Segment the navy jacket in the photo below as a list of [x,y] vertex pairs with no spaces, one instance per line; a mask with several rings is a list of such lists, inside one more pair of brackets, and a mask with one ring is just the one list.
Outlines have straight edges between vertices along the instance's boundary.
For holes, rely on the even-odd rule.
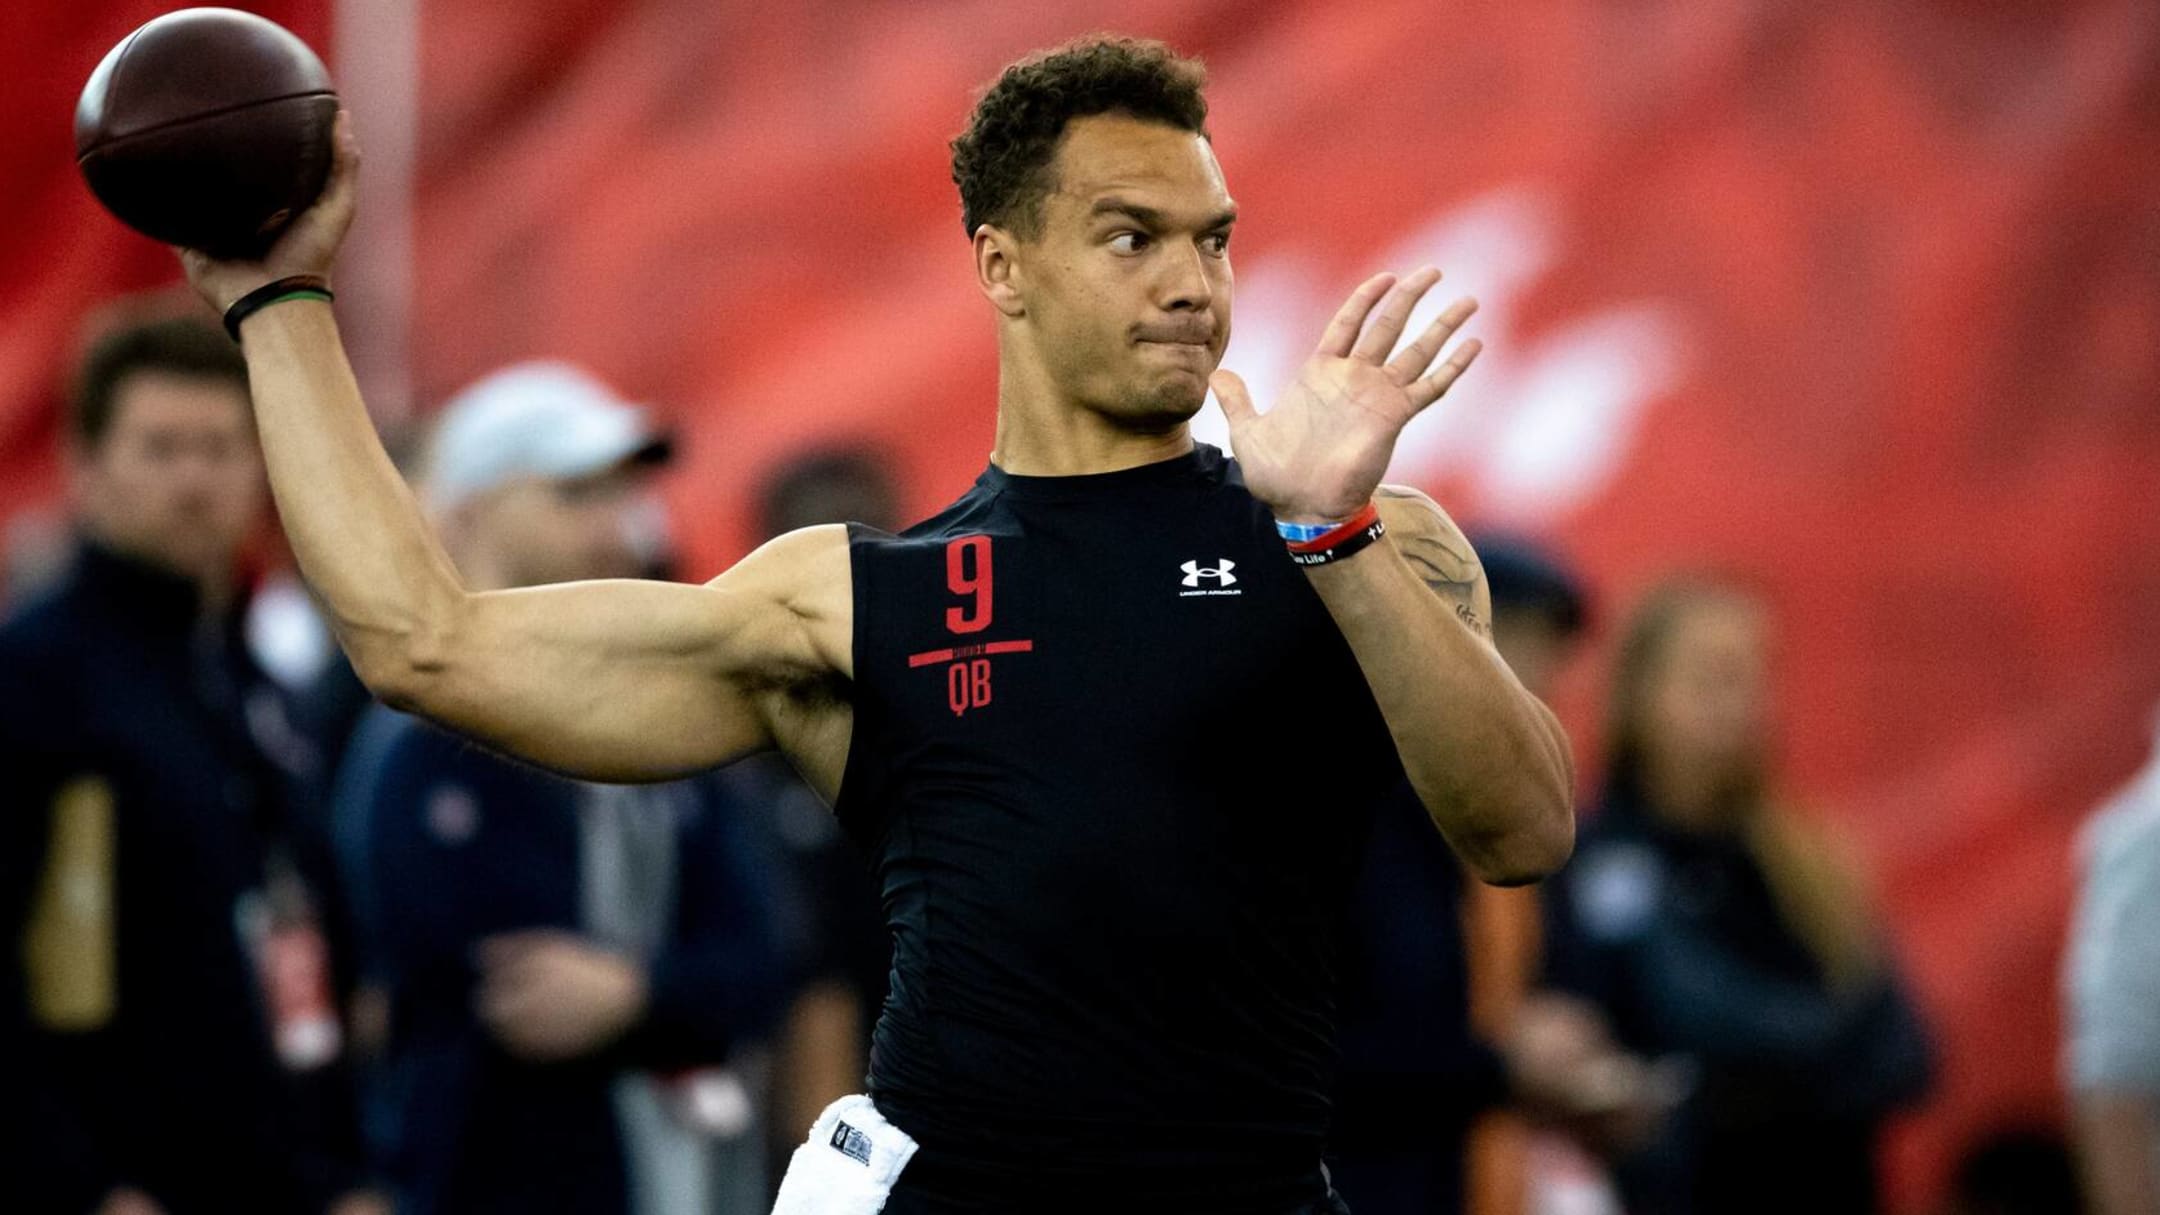
[[768,907],[763,850],[709,779],[658,788],[678,805],[671,931],[648,962],[650,1012],[626,1039],[601,1057],[547,1067],[520,1061],[502,1050],[473,1016],[477,943],[496,933],[538,928],[582,932],[578,804],[589,788],[504,758],[417,720],[379,707],[369,710],[347,752],[335,802],[340,854],[359,914],[365,975],[391,998],[391,1039],[369,1109],[369,1135],[408,1215],[480,1212],[621,1212],[626,1204],[621,1147],[608,1092],[613,1078],[625,1066],[661,1071],[723,1061],[738,1038],[763,1031],[775,1013],[785,985]]
[[1734,838],[1681,832],[1664,825],[1630,796],[1609,796],[1602,811],[1582,829],[1572,864],[1548,884],[1547,955],[1552,984],[1589,1000],[1606,1014],[1621,1045],[1646,1056],[1683,1058],[1693,1065],[1695,1088],[1654,1144],[1619,1165],[1618,1180],[1631,1208],[1681,1215],[1743,1210],[1764,1214],[1836,1211],[1862,1215],[1877,1208],[1874,1150],[1877,1131],[1891,1110],[1923,1093],[1932,1075],[1932,1051],[1916,1012],[1889,971],[1859,991],[1832,988],[1812,954],[1783,922],[1767,881],[1751,855]]
[[[68,577],[0,627],[0,940],[8,944],[0,984],[0,1169],[10,1210],[87,1212],[116,1184],[148,1190],[169,1212],[310,1211],[356,1180],[348,1090],[333,1067],[300,1077],[276,1062],[245,926],[274,862],[308,879],[319,912],[334,917],[323,836],[300,789],[309,756],[285,720],[278,692],[247,655],[238,612],[204,620],[191,582],[89,545]],[[66,981],[32,975],[18,947],[40,906],[53,909],[56,877],[71,891],[110,890],[111,919],[81,919],[61,952],[76,962],[111,957],[109,1009],[61,1026],[40,1012],[35,986]],[[49,872],[56,820],[65,837],[109,840],[63,859],[66,875]],[[82,825],[105,816],[111,832]]]

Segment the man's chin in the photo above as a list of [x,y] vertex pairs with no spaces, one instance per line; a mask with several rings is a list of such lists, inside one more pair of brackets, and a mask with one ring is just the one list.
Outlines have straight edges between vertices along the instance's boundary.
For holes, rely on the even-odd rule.
[[1197,414],[1205,403],[1208,386],[1204,376],[1180,372],[1158,380],[1126,403],[1125,418],[1135,429],[1157,431],[1168,430],[1188,422]]
[[135,560],[162,570],[173,576],[193,581],[214,581],[237,577],[238,543],[226,544],[215,538],[196,533],[173,533],[154,535],[110,536],[100,538],[106,545]]

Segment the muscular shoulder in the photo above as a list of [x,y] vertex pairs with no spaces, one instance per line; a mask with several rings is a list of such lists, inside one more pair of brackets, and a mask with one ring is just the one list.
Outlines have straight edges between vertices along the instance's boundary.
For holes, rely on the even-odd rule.
[[834,582],[844,588],[847,581],[849,537],[847,525],[833,524],[795,530],[767,541],[709,584],[718,588],[758,593],[795,606],[812,602],[826,595]]
[[1394,546],[1434,592],[1454,603],[1458,614],[1477,633],[1489,636],[1491,612],[1489,588],[1479,557],[1461,529],[1440,505],[1423,492],[1407,486],[1381,485],[1374,498]]
[[748,640],[756,650],[792,665],[818,668],[847,677],[852,676],[852,594],[848,529],[843,525],[826,525],[790,532],[769,541],[707,585],[752,607]]

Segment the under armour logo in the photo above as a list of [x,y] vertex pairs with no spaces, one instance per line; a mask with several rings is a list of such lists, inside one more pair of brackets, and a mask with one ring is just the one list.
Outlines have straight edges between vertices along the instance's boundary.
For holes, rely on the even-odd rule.
[[1189,560],[1182,563],[1181,568],[1184,574],[1182,585],[1188,588],[1198,587],[1203,578],[1214,579],[1220,587],[1234,586],[1238,580],[1232,572],[1236,563],[1224,558],[1214,567],[1201,566],[1197,561]]

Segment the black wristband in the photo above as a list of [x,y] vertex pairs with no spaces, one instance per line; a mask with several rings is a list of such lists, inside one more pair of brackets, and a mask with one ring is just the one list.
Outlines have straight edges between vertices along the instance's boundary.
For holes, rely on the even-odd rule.
[[240,325],[247,318],[268,305],[290,297],[316,298],[326,301],[335,299],[326,279],[317,275],[296,275],[279,279],[252,290],[238,299],[225,310],[223,317],[224,327],[235,342],[240,341]]

